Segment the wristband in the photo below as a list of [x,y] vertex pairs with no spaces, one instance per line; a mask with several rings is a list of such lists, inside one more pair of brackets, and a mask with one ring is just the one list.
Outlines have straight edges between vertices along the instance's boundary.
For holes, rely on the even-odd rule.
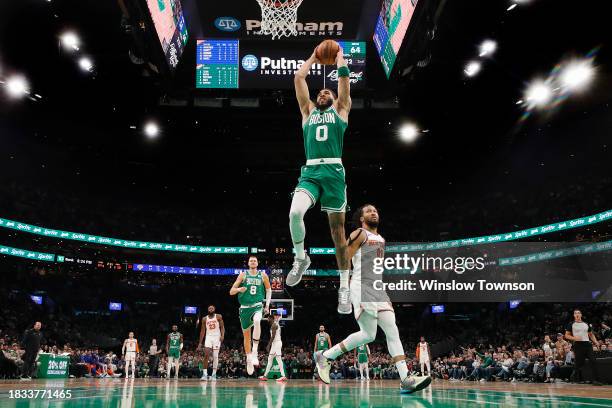
[[350,71],[348,67],[346,66],[342,66],[338,68],[338,76],[341,77],[349,77],[350,75]]

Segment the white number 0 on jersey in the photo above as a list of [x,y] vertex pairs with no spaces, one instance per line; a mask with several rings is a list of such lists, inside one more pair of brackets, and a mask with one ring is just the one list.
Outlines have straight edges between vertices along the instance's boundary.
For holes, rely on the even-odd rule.
[[319,141],[326,141],[328,138],[328,129],[327,125],[321,125],[316,128],[316,140]]

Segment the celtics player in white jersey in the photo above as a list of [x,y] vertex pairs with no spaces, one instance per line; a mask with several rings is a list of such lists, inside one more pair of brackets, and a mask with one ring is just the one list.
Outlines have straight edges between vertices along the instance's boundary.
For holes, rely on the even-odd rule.
[[210,379],[215,381],[218,366],[220,346],[223,343],[225,331],[223,319],[221,314],[215,313],[216,309],[214,305],[210,305],[208,308],[208,313],[202,320],[202,322],[197,350],[201,350],[203,338],[204,340],[204,351],[203,372],[201,380],[208,380],[207,372],[210,355],[212,354],[213,358],[213,370]]
[[[268,276],[265,272],[258,270],[258,260],[256,256],[250,255],[248,262],[249,270],[246,272],[241,272],[234,283],[229,292],[231,296],[238,295],[238,300],[240,304],[239,317],[243,333],[244,349],[246,356],[246,365],[248,375],[252,375],[254,371],[254,367],[259,366],[258,355],[258,346],[261,334],[261,325],[262,313],[268,315],[272,292]],[[262,304],[265,295],[265,306]]]
[[179,375],[180,361],[180,353],[183,348],[183,336],[178,330],[178,326],[173,324],[172,331],[167,335],[166,344],[166,351],[168,359],[167,366],[167,372],[166,379],[170,378],[172,366],[175,368],[175,379],[178,379]]
[[428,386],[431,382],[431,377],[421,377],[409,376],[403,347],[399,334],[392,304],[385,292],[375,292],[374,281],[379,280],[381,276],[373,273],[371,262],[376,258],[384,258],[385,239],[378,232],[379,217],[377,209],[372,205],[361,206],[356,212],[354,222],[361,227],[351,233],[348,243],[348,255],[352,257],[353,269],[353,274],[350,284],[350,294],[355,316],[361,330],[350,335],[345,339],[328,350],[315,352],[314,358],[321,380],[329,385],[330,361],[335,359],[339,356],[360,346],[375,341],[377,329],[379,325],[385,334],[389,353],[398,370],[400,378],[400,391],[404,393],[410,393],[418,391]]
[[348,118],[351,107],[349,70],[341,48],[336,57],[338,72],[338,96],[331,89],[322,89],[318,94],[315,102],[311,101],[306,79],[312,65],[318,62],[315,51],[302,65],[295,75],[294,83],[297,99],[302,117],[302,124],[306,163],[301,169],[301,175],[294,192],[289,215],[291,235],[296,255],[293,266],[285,281],[288,286],[294,286],[299,283],[305,270],[309,267],[311,261],[304,249],[305,229],[303,218],[308,209],[320,201],[322,210],[327,212],[333,241],[335,247],[337,264],[340,271],[340,286],[338,298],[338,313],[351,314],[348,283],[349,279],[349,259],[346,255],[345,214],[347,201],[346,196],[345,170],[342,163],[342,154],[344,133],[348,125]]

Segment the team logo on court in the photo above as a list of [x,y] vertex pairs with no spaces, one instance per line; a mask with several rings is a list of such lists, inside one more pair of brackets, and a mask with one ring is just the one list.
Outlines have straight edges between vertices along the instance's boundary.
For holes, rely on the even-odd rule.
[[240,21],[235,18],[231,17],[219,17],[215,19],[214,24],[216,28],[222,31],[228,32],[232,32],[236,31],[240,29],[241,25]]
[[258,65],[258,61],[257,57],[251,54],[250,54],[243,56],[242,63],[242,67],[247,71],[253,71],[257,69]]

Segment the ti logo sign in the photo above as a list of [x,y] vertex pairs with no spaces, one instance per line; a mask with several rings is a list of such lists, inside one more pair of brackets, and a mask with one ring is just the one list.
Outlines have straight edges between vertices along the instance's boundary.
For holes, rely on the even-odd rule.
[[228,32],[232,32],[236,31],[240,29],[241,25],[240,21],[233,17],[219,17],[215,19],[214,24],[217,29],[221,31]]

